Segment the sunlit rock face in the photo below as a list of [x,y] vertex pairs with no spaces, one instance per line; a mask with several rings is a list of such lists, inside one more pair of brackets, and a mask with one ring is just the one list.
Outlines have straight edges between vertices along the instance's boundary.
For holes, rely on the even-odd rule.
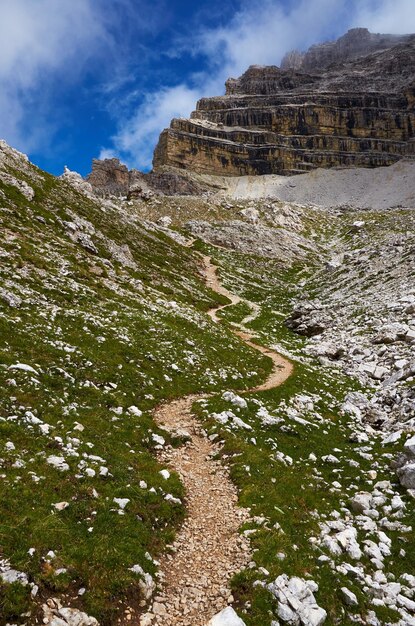
[[155,170],[167,165],[202,173],[225,175],[292,174],[303,173],[319,167],[351,166],[368,167],[385,166],[415,154],[415,35],[401,36],[373,35],[365,29],[354,29],[335,42],[312,47],[306,54],[292,52],[286,56],[281,69],[276,66],[251,66],[240,78],[227,80],[225,96],[201,99],[189,119],[173,119],[170,128],[163,131],[154,154]]

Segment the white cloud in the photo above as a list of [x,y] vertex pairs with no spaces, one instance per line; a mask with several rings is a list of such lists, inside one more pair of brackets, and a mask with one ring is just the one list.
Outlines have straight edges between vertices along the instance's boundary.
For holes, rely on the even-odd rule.
[[101,148],[98,158],[102,160],[116,158],[117,154],[115,150],[106,148]]
[[294,4],[288,11],[282,3],[271,0],[266,0],[260,4],[253,2],[236,14],[230,23],[225,27],[204,32],[196,43],[196,50],[208,55],[217,66],[225,59],[225,71],[238,75],[252,64],[278,64],[286,51],[293,47],[306,48],[312,43],[324,39],[328,29],[338,18],[343,11],[346,4],[345,0],[302,0]]
[[[97,3],[92,0],[76,0],[55,2],[57,0],[0,0],[0,79],[2,86],[0,98],[0,135],[15,146],[27,152],[47,138],[52,128],[47,122],[48,107],[52,106],[54,81],[57,77],[61,85],[76,79],[83,71],[86,65],[102,46],[111,44],[101,15],[97,8]],[[29,106],[37,106],[39,113],[35,120],[27,121],[27,111]]]
[[381,33],[398,34],[415,33],[415,5],[414,0],[362,0],[357,6],[357,13],[354,22],[357,25],[362,25],[367,27],[372,32]]
[[201,88],[192,88],[182,84],[177,86],[163,89],[158,92],[147,94],[144,101],[139,107],[131,118],[121,125],[120,131],[113,139],[116,148],[123,156],[130,166],[148,169],[151,165],[154,147],[161,130],[169,125],[172,117],[187,117],[195,105],[196,100],[202,95]]

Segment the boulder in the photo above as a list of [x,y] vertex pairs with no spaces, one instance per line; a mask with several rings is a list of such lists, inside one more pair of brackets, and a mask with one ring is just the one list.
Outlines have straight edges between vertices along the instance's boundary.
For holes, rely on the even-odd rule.
[[356,595],[348,589],[346,587],[342,587],[341,590],[343,600],[346,605],[351,606],[356,606],[358,605],[358,601]]
[[350,500],[350,506],[353,511],[357,513],[362,513],[366,510],[370,510],[372,503],[372,497],[371,493],[367,492],[357,492]]
[[14,308],[19,308],[22,304],[22,299],[16,294],[10,292],[0,287],[0,300],[1,300],[6,303],[9,307]]
[[44,614],[43,623],[46,626],[99,626],[98,621],[94,618],[79,610],[74,608],[62,607],[61,602],[55,598],[51,598],[42,606]]
[[60,177],[60,178],[65,181],[72,186],[77,190],[86,194],[87,195],[91,195],[93,190],[91,184],[84,180],[82,176],[78,172],[72,171],[65,165],[64,172]]
[[146,186],[136,183],[129,186],[128,194],[127,196],[128,200],[135,200],[140,199],[146,201],[151,200],[155,195],[153,191]]
[[91,617],[77,609],[69,608],[63,608],[58,611],[58,616],[64,620],[69,626],[98,626],[98,622],[95,618]]
[[245,626],[245,623],[238,616],[232,607],[227,607],[217,614],[208,622],[207,626]]
[[276,580],[266,586],[268,590],[278,601],[278,615],[281,620],[295,625],[310,626],[320,626],[325,622],[327,615],[326,611],[322,608],[318,606],[314,594],[318,589],[318,585],[313,581],[305,580],[298,577],[290,578],[284,574],[279,576]]
[[309,347],[307,352],[315,356],[325,356],[331,360],[337,360],[346,354],[346,350],[343,346],[336,344],[332,342],[321,342]]
[[240,215],[247,221],[253,224],[254,224],[258,223],[260,215],[258,210],[253,208],[247,208],[240,211]]
[[397,469],[397,473],[401,484],[408,489],[415,489],[415,462],[411,463],[408,463],[402,467]]
[[26,182],[15,177],[3,171],[0,171],[0,179],[4,184],[12,186],[16,188],[28,201],[32,201],[35,196],[35,192],[33,188]]
[[404,446],[404,450],[407,455],[411,457],[415,457],[415,435],[405,441]]
[[315,306],[307,301],[296,306],[290,316],[284,322],[287,327],[299,334],[309,337],[313,337],[322,334],[326,327],[325,321],[320,311]]
[[395,323],[389,324],[383,326],[375,337],[374,336],[373,342],[377,344],[391,344],[400,341],[404,340],[407,333],[409,329],[406,325],[399,323]]

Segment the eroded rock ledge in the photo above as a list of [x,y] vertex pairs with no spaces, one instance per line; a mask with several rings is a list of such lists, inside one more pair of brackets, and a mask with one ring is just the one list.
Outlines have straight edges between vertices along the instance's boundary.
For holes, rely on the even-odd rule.
[[139,198],[146,200],[155,195],[201,195],[205,189],[182,173],[166,168],[162,168],[156,172],[144,173],[134,169],[129,171],[126,165],[122,164],[118,158],[110,158],[108,159],[94,159],[92,163],[92,170],[86,179],[95,194],[102,197],[119,196],[129,197],[130,199]]
[[[359,40],[352,32],[342,45],[322,46],[298,60],[285,60],[284,68],[252,66],[238,79],[228,79],[224,96],[200,99],[190,119],[173,119],[170,128],[163,131],[154,155],[154,167],[157,171],[165,165],[203,173],[225,175],[295,174],[321,167],[348,166],[373,167],[390,165],[404,157],[413,159],[415,155],[415,34],[399,38],[370,35],[366,46],[354,48]],[[332,58],[336,63],[326,66]]]

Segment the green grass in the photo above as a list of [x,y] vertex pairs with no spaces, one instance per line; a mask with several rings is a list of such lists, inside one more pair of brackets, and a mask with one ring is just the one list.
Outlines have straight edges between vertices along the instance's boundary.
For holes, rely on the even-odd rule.
[[[266,392],[244,395],[249,408],[238,410],[218,396],[194,407],[208,433],[224,443],[219,456],[231,467],[231,477],[239,489],[241,506],[248,507],[252,515],[266,520],[265,525],[249,524],[245,528],[255,528],[256,532],[250,536],[256,567],[241,572],[233,579],[233,591],[240,614],[248,626],[269,626],[276,617],[276,604],[269,593],[254,583],[258,581],[270,582],[281,574],[311,578],[320,585],[316,601],[328,611],[328,624],[349,625],[349,612],[365,615],[369,610],[374,610],[382,624],[395,623],[399,614],[387,608],[373,606],[361,587],[340,573],[334,574],[331,566],[316,560],[325,550],[313,548],[310,539],[319,535],[319,521],[331,518],[332,512],[347,507],[347,498],[359,490],[371,490],[376,480],[391,480],[390,453],[375,437],[368,445],[376,462],[362,458],[360,451],[362,444],[352,443],[349,438],[352,431],[347,416],[341,415],[340,406],[348,391],[362,390],[357,382],[335,370],[322,367],[309,360],[302,362],[295,361],[294,373],[282,386]],[[261,314],[249,325],[259,333],[261,343],[268,346],[277,343],[300,357],[305,341],[285,327],[283,320],[289,314],[291,298],[295,297],[298,284],[310,270],[299,266],[275,274],[270,261],[255,259],[255,264],[241,255],[207,248],[220,266],[220,275],[228,289],[261,305]],[[413,530],[405,536],[405,557],[398,555],[402,544],[399,532],[387,531],[395,546],[386,568],[398,579],[402,573],[411,572],[415,556],[415,538]],[[298,393],[314,399],[314,409],[300,412],[300,416],[309,421],[310,425],[299,424],[292,420],[290,410]],[[222,425],[214,418],[214,414],[230,409],[250,426],[251,431]],[[359,606],[346,612],[340,590],[344,585],[358,596]],[[257,413],[260,406],[266,407],[270,414],[282,420],[279,424],[264,427]],[[413,508],[408,507],[402,522],[415,528]],[[330,465],[320,458],[333,453],[340,458],[340,465]],[[367,472],[375,467],[379,475],[374,482],[367,479]],[[224,317],[232,322],[236,317],[230,308],[224,310]],[[361,560],[370,572],[375,570],[364,555]],[[292,464],[285,464],[277,453],[290,456]],[[394,488],[405,498],[405,490],[395,484]],[[309,454],[317,455],[317,461],[309,461]],[[340,491],[331,484],[336,481],[341,483]],[[270,575],[261,574],[260,567],[265,568]],[[286,554],[283,560],[276,558],[278,553]],[[358,467],[350,466],[350,461],[358,462]],[[361,535],[360,541],[369,537]]]
[[[183,501],[184,489],[175,473],[165,482],[155,455],[155,434],[170,442],[169,435],[155,426],[151,412],[161,402],[192,393],[215,394],[194,409],[207,431],[224,442],[220,454],[240,492],[240,503],[266,523],[249,523],[243,530],[256,528],[251,537],[255,567],[239,573],[232,582],[236,605],[248,626],[269,626],[277,613],[273,597],[254,581],[269,582],[282,573],[314,578],[320,587],[316,600],[329,612],[328,624],[350,625],[339,590],[344,585],[357,594],[361,615],[373,607],[383,625],[397,618],[391,610],[373,606],[357,584],[316,560],[323,552],[309,542],[319,534],[319,523],[347,504],[348,494],[374,486],[366,477],[373,464],[361,456],[361,445],[350,442],[350,425],[339,409],[346,392],[360,388],[353,379],[304,359],[305,340],[284,326],[294,298],[317,295],[345,277],[341,270],[328,274],[316,253],[290,267],[281,262],[215,249],[198,242],[190,250],[140,222],[134,208],[98,203],[83,196],[64,183],[26,164],[23,174],[12,164],[7,171],[23,179],[35,189],[35,199],[29,203],[14,186],[1,183],[0,226],[2,230],[0,277],[2,287],[22,300],[17,309],[0,299],[0,554],[40,588],[36,600],[29,600],[30,589],[17,584],[0,586],[0,624],[27,622],[45,599],[56,594],[107,624],[114,623],[126,604],[139,598],[137,575],[128,569],[137,563],[154,576],[157,567],[147,556],[158,559],[186,514],[183,506],[165,501],[167,492]],[[204,286],[196,250],[213,255],[223,285],[247,300],[260,304],[260,313],[249,325],[263,345],[278,345],[294,357],[294,374],[279,388],[258,394],[247,393],[248,408],[238,411],[220,397],[225,389],[247,390],[262,382],[270,371],[271,361],[245,345],[232,334],[231,324],[240,323],[252,310],[246,302],[220,311],[224,324],[214,325],[205,311],[227,301]],[[341,226],[316,212],[303,212],[304,232],[320,242],[338,237],[350,247],[359,248],[366,240],[350,233],[350,215],[341,216]],[[405,556],[400,555],[400,534],[390,531],[394,546],[387,570],[396,576],[411,571],[415,558],[414,531],[405,535]],[[375,438],[370,444],[380,480],[390,478],[390,451]],[[219,424],[212,415],[231,408],[252,430],[233,429]],[[81,246],[64,222],[76,221],[90,237],[99,252],[94,255]],[[374,223],[374,215],[364,214],[374,238],[393,226],[393,214]],[[292,419],[298,393],[310,397],[314,408],[298,412],[310,424],[301,424]],[[63,455],[69,467],[61,472],[46,462],[50,455]],[[266,427],[257,412],[260,408],[281,421]],[[326,464],[320,457],[335,453],[341,460],[339,467]],[[37,374],[7,369],[15,363],[27,363]],[[415,528],[413,508],[408,507],[402,521]],[[113,498],[130,499],[122,516]],[[133,404],[143,412],[138,418],[127,411]],[[54,503],[69,502],[68,508],[57,512]],[[239,209],[236,204],[230,215],[237,218]],[[340,492],[333,485],[334,480],[342,483]],[[364,306],[355,313],[365,315]],[[100,476],[101,466],[109,471]]]
[[[105,624],[113,622],[123,604],[139,596],[138,577],[128,569],[137,563],[154,576],[156,567],[145,555],[156,558],[172,540],[176,528],[185,515],[184,506],[165,501],[167,492],[182,500],[185,492],[176,474],[166,481],[159,474],[161,467],[155,457],[153,433],[170,438],[153,423],[151,410],[161,402],[191,393],[251,387],[264,379],[270,368],[270,360],[247,347],[228,330],[212,323],[204,311],[227,300],[204,287],[197,256],[161,233],[144,228],[131,213],[120,214],[116,207],[101,207],[61,182],[28,166],[24,177],[35,189],[35,199],[30,203],[11,185],[0,184],[6,199],[0,212],[2,243],[1,286],[22,298],[21,306],[13,309],[0,299],[0,504],[2,511],[0,526],[1,555],[39,587],[38,602],[57,593],[68,598],[76,597],[80,588],[87,590],[75,603]],[[0,625],[15,620],[31,606],[28,587],[0,586]],[[62,220],[73,222],[76,216],[88,221],[87,230],[100,253],[90,254],[71,237]],[[70,469],[60,472],[45,461],[50,455],[64,455]],[[128,245],[132,266],[123,265],[111,250]],[[28,411],[51,428],[48,434],[27,422]],[[16,363],[28,364],[36,370],[36,375],[7,368]],[[121,516],[113,497],[131,500]],[[140,418],[128,413],[127,408],[135,404],[143,413]],[[54,503],[69,502],[67,509],[57,512]],[[101,465],[109,469],[106,476],[98,475]],[[4,448],[9,440],[16,446],[12,451]],[[49,560],[46,555],[52,549],[56,556]],[[95,470],[95,475],[87,476],[86,469]]]

